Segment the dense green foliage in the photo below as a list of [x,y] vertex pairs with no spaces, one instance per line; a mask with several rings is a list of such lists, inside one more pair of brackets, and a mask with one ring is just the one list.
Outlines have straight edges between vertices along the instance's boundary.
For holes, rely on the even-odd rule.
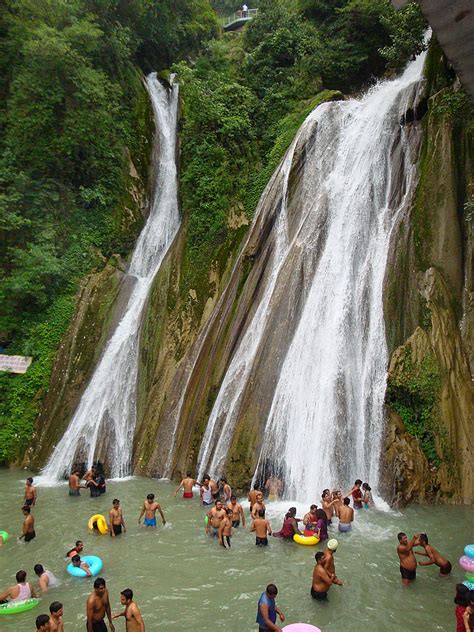
[[422,449],[430,462],[436,465],[440,465],[440,460],[435,439],[439,434],[439,426],[437,422],[438,406],[441,380],[438,366],[434,357],[427,356],[420,364],[413,364],[408,349],[404,357],[404,372],[399,378],[393,378],[388,382],[386,401],[401,417],[408,433],[417,438]]
[[32,355],[35,360],[25,376],[3,376],[0,381],[1,416],[0,420],[1,460],[19,455],[36,416],[41,392],[47,387],[55,350],[73,312],[66,310],[81,278],[104,263],[112,253],[128,255],[141,223],[138,206],[132,221],[125,210],[136,205],[129,192],[129,160],[131,156],[145,187],[148,175],[152,129],[150,105],[143,84],[143,71],[166,68],[171,62],[195,53],[203,41],[218,33],[216,17],[207,0],[162,1],[82,0],[4,0],[0,17],[0,238],[2,245],[0,253],[0,345],[8,344],[8,352]]

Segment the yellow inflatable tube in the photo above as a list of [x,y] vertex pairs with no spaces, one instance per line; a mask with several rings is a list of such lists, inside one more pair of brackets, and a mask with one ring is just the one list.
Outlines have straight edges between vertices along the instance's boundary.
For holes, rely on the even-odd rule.
[[297,534],[296,533],[293,537],[294,541],[299,544],[308,546],[315,545],[319,543],[319,538],[315,536],[305,536]]
[[94,527],[93,525],[96,521],[98,531],[103,535],[108,532],[108,528],[107,523],[103,515],[99,514],[95,514],[89,519],[88,524],[88,528],[93,531]]

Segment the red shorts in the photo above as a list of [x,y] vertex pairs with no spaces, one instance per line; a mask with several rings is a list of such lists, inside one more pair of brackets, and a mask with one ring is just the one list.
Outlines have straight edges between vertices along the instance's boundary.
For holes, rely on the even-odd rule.
[[184,492],[183,494],[183,498],[184,498],[188,499],[193,498],[193,492]]

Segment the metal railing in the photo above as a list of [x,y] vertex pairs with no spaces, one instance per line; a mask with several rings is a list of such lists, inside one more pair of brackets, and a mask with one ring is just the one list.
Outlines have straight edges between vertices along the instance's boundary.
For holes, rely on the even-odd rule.
[[249,9],[246,11],[241,11],[243,10],[238,11],[227,17],[222,19],[223,28],[235,22],[246,19],[251,19],[255,17],[258,12],[258,9]]

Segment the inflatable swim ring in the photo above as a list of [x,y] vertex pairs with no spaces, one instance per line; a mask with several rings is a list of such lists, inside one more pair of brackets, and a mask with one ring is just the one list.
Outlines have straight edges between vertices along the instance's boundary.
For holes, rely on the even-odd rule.
[[459,559],[459,563],[462,569],[468,572],[474,572],[474,558],[469,557],[465,555]]
[[94,521],[97,525],[98,532],[103,535],[108,532],[108,528],[107,523],[104,516],[100,514],[95,514],[89,519],[88,523],[88,527],[90,530],[94,530],[94,525],[93,527]]
[[302,623],[297,623],[288,625],[283,628],[283,632],[322,632],[319,628],[314,626],[310,624]]
[[293,537],[294,542],[299,543],[297,544],[305,545],[309,546],[318,544],[319,540],[319,538],[315,536],[304,536],[297,534],[296,533]]
[[207,528],[209,521],[208,515],[206,515],[204,519],[204,523]]
[[29,599],[15,602],[11,602],[4,604],[0,604],[0,615],[9,615],[24,612],[31,609],[35,607],[40,603],[40,599],[36,598],[31,598]]
[[474,572],[466,572],[465,575],[466,579],[470,582],[474,582]]
[[466,580],[462,583],[470,590],[474,590],[474,582],[470,582]]
[[9,534],[5,531],[1,531],[0,529],[0,536],[2,537],[4,542],[6,542],[9,538]]
[[[102,559],[97,556],[92,555],[90,556],[85,556],[81,557],[81,561],[85,562],[89,564],[89,569],[92,574],[92,576],[96,576],[102,569],[103,565]],[[82,569],[74,566],[71,562],[67,567],[67,572],[71,575],[77,577],[87,577],[86,572]]]
[[[474,558],[474,544],[470,544],[465,546],[464,551],[465,556],[466,556],[470,558]],[[1,535],[1,531],[0,533]]]

